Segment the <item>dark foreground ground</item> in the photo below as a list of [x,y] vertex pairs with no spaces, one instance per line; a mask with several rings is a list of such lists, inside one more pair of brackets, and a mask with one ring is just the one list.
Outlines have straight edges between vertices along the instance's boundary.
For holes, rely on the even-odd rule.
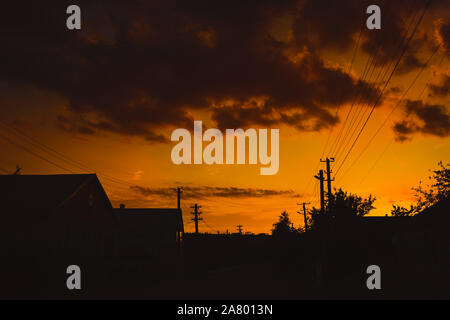
[[[2,274],[10,276],[4,277],[0,297],[10,299],[213,299],[433,299],[450,299],[449,259],[444,255],[438,254],[429,248],[422,248],[394,245],[377,241],[375,246],[365,242],[354,241],[344,236],[322,237],[315,235],[299,238],[274,239],[270,237],[251,237],[239,236],[223,238],[211,235],[198,237],[191,235],[185,237],[181,253],[176,255],[141,258],[111,258],[102,260],[82,257],[78,259],[62,257],[55,262],[38,257],[4,260]],[[78,264],[82,271],[82,289],[70,291],[66,289],[66,265]],[[366,268],[374,263],[381,268],[381,290],[369,290],[366,285],[367,277]]]

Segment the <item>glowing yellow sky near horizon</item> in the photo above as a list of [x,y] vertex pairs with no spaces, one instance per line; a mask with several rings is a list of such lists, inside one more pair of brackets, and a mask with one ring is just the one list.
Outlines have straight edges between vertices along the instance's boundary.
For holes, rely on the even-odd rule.
[[[280,127],[280,165],[278,174],[271,176],[260,176],[259,171],[260,165],[174,165],[171,161],[170,152],[174,144],[150,144],[139,138],[120,136],[106,133],[99,136],[79,136],[57,129],[54,124],[55,116],[67,102],[56,94],[31,87],[18,88],[17,99],[11,102],[2,116],[10,123],[17,123],[24,132],[68,156],[88,166],[129,183],[152,188],[184,186],[208,186],[292,190],[300,195],[297,199],[290,196],[276,196],[261,198],[216,198],[182,200],[186,231],[193,231],[189,207],[196,202],[202,206],[204,222],[200,224],[200,232],[226,231],[235,232],[237,223],[243,225],[244,232],[269,232],[281,211],[287,210],[296,226],[303,225],[303,217],[295,213],[299,209],[295,203],[306,201],[318,206],[318,197],[314,196],[315,178],[309,183],[322,153],[329,131],[313,132],[299,132],[292,128]],[[377,107],[361,137],[333,184],[347,191],[365,196],[371,194],[376,196],[374,215],[389,214],[392,203],[406,205],[413,200],[411,188],[429,176],[429,169],[436,168],[438,162],[450,160],[450,139],[416,134],[412,140],[401,143],[393,142],[392,121],[401,119],[405,116],[400,107],[345,178],[339,177],[344,174],[395,104],[401,93],[389,95],[383,105]],[[0,146],[3,156],[0,160],[0,168],[13,171],[17,163],[21,166],[23,174],[44,174],[67,173],[0,138]],[[99,176],[114,206],[124,203],[128,207],[173,207],[177,204],[175,190],[172,199],[147,198],[131,190],[128,186],[114,183]],[[450,69],[446,58],[438,69],[437,67],[443,52],[438,52],[406,98],[416,99],[430,79],[435,80],[439,73]],[[323,55],[327,63],[347,70],[352,52],[345,55],[329,52]],[[419,70],[415,70],[407,75],[393,78],[389,88],[397,86],[405,90]],[[352,72],[356,77],[361,75],[367,56],[361,54],[355,62]],[[196,118],[210,124],[208,111],[194,113]],[[18,141],[29,148],[38,151],[2,128],[0,133]],[[445,105],[448,109],[450,97],[438,100],[434,99],[428,101]],[[340,108],[339,117],[342,122],[348,110],[348,105]],[[339,130],[340,123],[332,132],[330,141],[333,142]],[[423,57],[428,57],[429,49],[423,51]],[[169,137],[172,130],[168,129],[163,132]],[[341,161],[345,151],[335,160]],[[15,110],[27,110],[26,115]],[[372,167],[383,152],[383,157]],[[83,172],[71,167],[75,173]],[[49,157],[57,163],[64,164]],[[427,97],[426,90],[423,98]]]
[[[93,168],[99,168],[103,172],[136,185],[148,187],[203,186],[211,186],[291,190],[301,195],[299,199],[290,197],[244,198],[212,198],[195,201],[203,206],[203,216],[207,225],[201,222],[200,230],[204,232],[215,230],[234,232],[236,224],[242,224],[245,232],[268,232],[282,210],[287,210],[296,226],[304,224],[302,216],[296,214],[297,202],[306,201],[318,206],[318,198],[313,196],[314,180],[305,191],[322,152],[329,131],[300,133],[291,128],[280,127],[280,168],[278,174],[273,176],[260,176],[259,171],[260,165],[173,165],[170,155],[172,145],[142,143],[140,138],[130,138],[106,134],[99,137],[75,137],[48,124],[50,119],[43,115],[41,123],[31,124],[22,130],[59,151]],[[438,161],[450,159],[450,139],[416,135],[412,141],[401,143],[393,142],[372,172],[368,171],[394,136],[388,124],[380,133],[367,151],[344,180],[337,179],[333,186],[342,186],[345,190],[363,195],[374,194],[377,198],[373,214],[384,215],[388,213],[392,203],[407,204],[412,198],[411,188],[428,176],[428,169],[435,168]],[[11,170],[19,163],[24,174],[39,173],[67,173],[1,140],[0,147],[5,151],[0,167]],[[129,207],[174,207],[176,203],[176,192],[171,200],[143,197],[130,190],[128,186],[116,184],[100,177],[113,204],[125,203]],[[390,110],[391,106],[385,105],[376,111],[358,145],[346,164],[350,164]],[[190,221],[189,208],[195,200],[182,200],[186,231],[193,231],[193,225]],[[341,117],[347,112],[344,107],[340,112]],[[331,137],[332,142],[338,130],[338,126]],[[395,119],[402,116],[402,112],[397,112]],[[411,93],[412,98],[421,87]],[[367,175],[365,182],[360,181]]]

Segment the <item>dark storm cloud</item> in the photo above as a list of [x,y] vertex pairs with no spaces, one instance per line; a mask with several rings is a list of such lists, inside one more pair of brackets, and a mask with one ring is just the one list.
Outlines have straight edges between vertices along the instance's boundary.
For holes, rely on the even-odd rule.
[[413,134],[418,133],[440,137],[446,137],[450,136],[450,115],[445,106],[436,104],[427,104],[417,100],[407,100],[405,106],[405,110],[412,119],[400,121],[394,124],[393,128],[396,135],[396,139],[399,141],[410,139]]
[[[270,189],[248,188],[225,187],[198,186],[200,187],[183,187],[183,199],[201,199],[218,197],[225,198],[257,198],[275,196],[297,197],[299,195],[291,190],[276,190]],[[140,186],[132,186],[131,189],[144,196],[155,196],[169,198],[174,198],[174,188],[148,188]]]
[[[77,1],[82,11],[82,31],[69,31],[65,27],[67,1],[28,2],[26,11],[20,3],[8,5],[6,18],[2,21],[7,27],[2,29],[1,55],[3,66],[0,79],[14,85],[29,84],[61,94],[68,100],[68,109],[57,117],[58,126],[66,130],[90,135],[102,132],[111,132],[142,137],[150,141],[163,142],[168,140],[159,130],[168,127],[192,127],[193,117],[188,110],[208,110],[219,128],[234,128],[254,125],[269,126],[284,124],[303,130],[319,130],[335,124],[334,109],[343,103],[351,102],[355,92],[362,86],[366,92],[362,102],[373,102],[379,94],[378,90],[362,81],[357,81],[341,69],[327,65],[320,55],[322,50],[332,47],[344,51],[352,47],[361,27],[365,25],[365,1],[278,1],[274,0],[224,1],[195,0],[189,1],[132,1]],[[401,34],[404,20],[383,19],[383,35]],[[364,32],[362,46],[368,53],[377,39],[370,33]],[[404,68],[421,66],[420,61],[413,55],[405,57]],[[397,18],[397,12],[405,12],[396,4],[389,3],[386,12]],[[390,50],[387,46],[380,51],[380,61],[391,61]],[[287,33],[292,26],[293,38],[288,40],[274,34]],[[390,38],[386,43],[397,44],[398,39]],[[420,46],[424,40],[418,40],[410,46]],[[285,26],[279,26],[279,20],[290,22]]]
[[[333,49],[344,53],[355,46],[355,40],[361,37],[361,43],[360,48],[366,53],[374,56],[374,63],[379,67],[393,66],[393,62],[397,60],[407,42],[408,38],[425,7],[425,2],[407,1],[381,1],[375,2],[367,0],[347,0],[341,1],[327,0],[319,1],[305,1],[299,14],[294,23],[294,35],[300,47],[307,43],[311,42],[321,49]],[[430,40],[426,35],[416,35],[410,42],[397,70],[397,73],[406,73],[424,65],[416,55],[430,45]],[[376,4],[380,7],[382,14],[382,30],[369,30],[365,28],[367,16],[366,9],[371,4]],[[433,10],[440,8],[444,5],[442,1],[436,1]]]

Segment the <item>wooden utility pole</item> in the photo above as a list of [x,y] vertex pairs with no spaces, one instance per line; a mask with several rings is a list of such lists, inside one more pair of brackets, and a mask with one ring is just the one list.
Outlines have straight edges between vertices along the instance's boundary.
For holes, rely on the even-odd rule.
[[321,214],[324,214],[325,210],[325,206],[324,191],[324,180],[323,170],[319,170],[319,175],[313,176],[320,181],[320,198],[321,210]]
[[326,178],[327,184],[327,197],[328,201],[330,199],[332,194],[331,181],[334,181],[334,179],[331,179],[331,174],[332,172],[330,166],[330,162],[334,162],[336,160],[333,158],[328,158],[327,156],[326,160],[324,160],[320,159],[320,162],[326,162],[326,164],[327,172],[326,170],[327,176],[327,180]]
[[[304,223],[305,231],[309,230],[308,229],[307,215],[306,210],[306,205],[309,204],[310,204],[310,202],[306,203],[307,202],[302,202],[304,203],[301,203],[303,206]],[[300,210],[299,212],[298,210],[297,213],[301,214]],[[299,205],[301,204],[299,203],[296,204]]]
[[180,209],[181,209],[181,195],[183,187],[177,187],[177,208]]
[[195,234],[198,234],[198,221],[204,220],[198,216],[202,213],[198,210],[202,207],[195,204],[196,205],[190,207],[195,210],[193,211],[195,212],[190,213],[194,215],[194,218],[191,219],[195,222]]
[[242,234],[242,228],[243,226],[239,224],[238,226],[237,224],[237,229],[239,234]]

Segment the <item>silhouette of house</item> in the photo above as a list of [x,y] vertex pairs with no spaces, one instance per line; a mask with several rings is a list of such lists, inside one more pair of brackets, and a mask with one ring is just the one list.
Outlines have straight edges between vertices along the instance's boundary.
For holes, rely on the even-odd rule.
[[414,244],[414,248],[422,247],[426,245],[442,246],[443,245],[447,247],[445,250],[450,253],[450,233],[447,231],[450,224],[450,199],[446,198],[438,202],[414,216],[394,217],[390,216],[382,217],[365,217],[360,220],[359,230],[361,234],[365,234],[378,244],[384,239],[394,244],[405,243]]
[[182,236],[184,232],[182,213],[181,209],[173,208],[126,208],[123,204],[122,206],[114,211],[120,226],[119,247],[120,255],[140,257],[171,255],[177,254],[181,247]]
[[450,234],[449,230],[450,222],[450,198],[447,197],[414,216],[415,222],[415,234],[417,239],[419,239],[421,247],[423,247],[426,252],[432,256],[428,258],[433,260],[435,264],[448,267],[450,264]]
[[408,233],[413,222],[412,217],[406,216],[402,217],[388,216],[366,216],[359,219],[358,231],[360,232],[361,237],[365,236],[368,240],[368,241],[375,242],[379,244],[385,242],[392,244],[396,241],[397,238],[402,236],[405,232]]
[[55,253],[60,254],[61,250],[72,254],[90,255],[103,255],[112,243],[115,220],[111,210],[112,206],[104,190],[95,174],[69,174],[65,175],[0,175],[0,196],[2,216],[1,230],[3,234],[8,234],[9,239],[14,239],[10,250],[18,249],[19,239],[26,239],[25,248],[20,248],[25,252],[27,248],[41,246],[40,248],[32,248],[35,254],[37,249],[42,253],[49,254]]
[[[0,267],[2,274],[15,275],[9,278],[11,287],[20,290],[20,282],[31,293],[33,288],[42,287],[46,277],[50,279],[56,279],[55,274],[60,274],[64,277],[66,267],[71,264],[81,264],[85,261],[90,261],[105,258],[114,254],[114,243],[116,223],[111,204],[103,188],[95,174],[68,174],[66,175],[0,175],[0,201],[1,205],[0,242],[0,251],[3,259]],[[34,287],[31,283],[38,279],[42,279]],[[63,278],[58,280],[58,284],[65,283]]]
[[450,214],[449,216],[450,208],[450,198],[447,197],[424,210],[415,216],[415,219],[417,219],[425,230],[428,229],[428,230],[433,229],[437,231],[441,229],[448,231],[448,226],[450,222]]

